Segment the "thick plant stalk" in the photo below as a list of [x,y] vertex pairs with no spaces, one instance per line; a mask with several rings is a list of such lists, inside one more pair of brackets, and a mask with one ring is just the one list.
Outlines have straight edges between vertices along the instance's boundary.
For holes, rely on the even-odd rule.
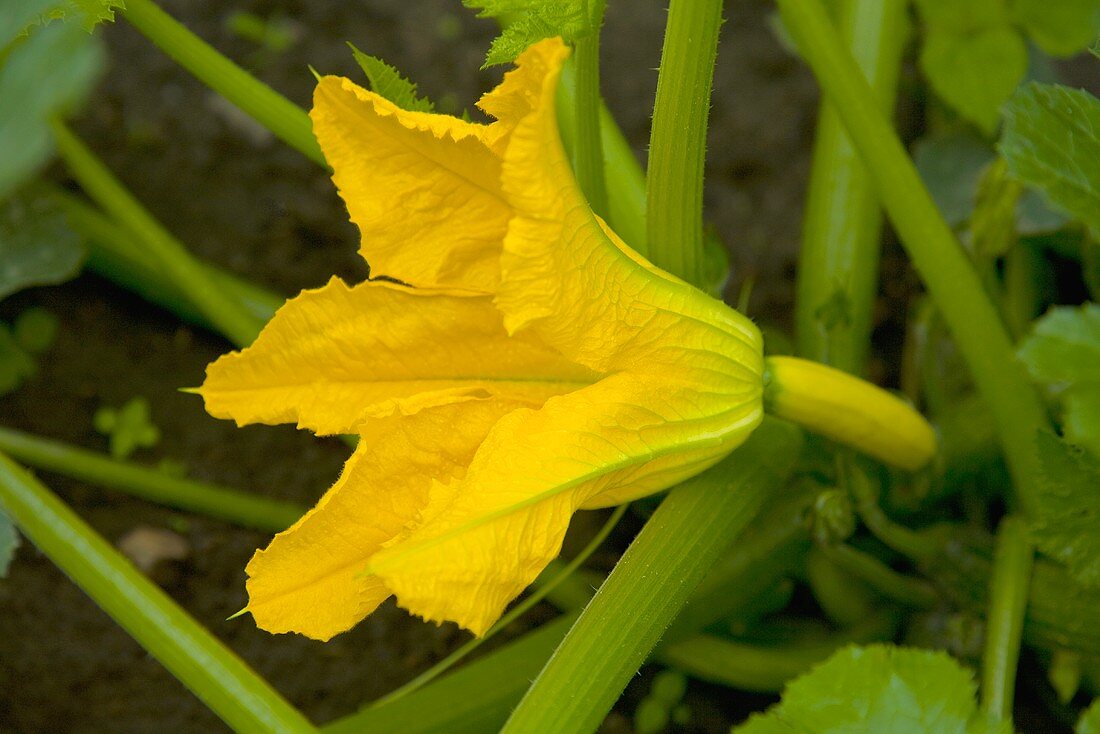
[[243,662],[163,592],[137,571],[132,564],[25,470],[0,453],[0,506],[22,532],[121,626],[232,728],[238,731],[301,734],[317,731],[307,720]]
[[982,664],[982,708],[994,720],[1011,721],[1015,683],[1033,566],[1034,552],[1028,538],[1026,525],[1019,519],[1009,516],[1003,520],[997,533],[990,590],[990,604],[987,616],[985,646]]
[[[803,229],[797,284],[796,326],[799,354],[858,375],[864,372],[871,335],[871,321],[878,276],[882,214],[867,171],[829,100],[821,102]],[[875,93],[880,110],[888,116],[893,109],[907,25],[905,0],[842,0],[838,9],[840,30],[859,67]]]
[[763,500],[784,481],[802,445],[799,431],[789,424],[767,420],[744,445],[719,465],[674,489],[641,531],[536,680],[503,729],[508,734],[579,734],[595,731],[614,702],[703,577],[752,520]]
[[704,265],[702,203],[707,125],[722,9],[721,0],[671,0],[664,42],[652,123],[646,190],[647,200],[646,210],[649,256],[654,264],[698,286],[704,285]]
[[1049,424],[1038,394],[1015,357],[1012,345],[998,313],[988,299],[980,281],[958,240],[942,217],[850,53],[843,46],[820,0],[777,0],[785,22],[865,162],[878,195],[910,257],[946,321],[980,391],[994,415],[1007,462],[1012,473],[1018,500],[1025,512],[1033,514],[1038,498],[1039,465],[1033,439],[1038,429]]
[[605,181],[600,118],[601,99],[600,92],[600,35],[604,12],[605,0],[587,0],[586,4],[591,30],[575,42],[574,53],[576,76],[574,123],[576,132],[573,149],[573,169],[579,185],[593,211],[602,217],[607,217],[607,193]]

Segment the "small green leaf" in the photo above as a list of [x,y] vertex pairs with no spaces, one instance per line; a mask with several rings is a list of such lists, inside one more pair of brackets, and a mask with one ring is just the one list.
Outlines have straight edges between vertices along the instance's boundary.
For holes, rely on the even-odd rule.
[[996,129],[1001,107],[1024,77],[1027,70],[1028,60],[1026,44],[1017,31],[1007,24],[966,33],[929,28],[920,56],[921,67],[937,95],[963,118],[975,124],[985,133],[991,135]]
[[53,23],[37,30],[13,47],[0,67],[0,145],[0,202],[49,160],[53,145],[48,123],[51,118],[71,111],[89,92],[104,65],[104,53],[100,40],[76,25]]
[[0,578],[5,578],[7,574],[15,553],[20,544],[19,535],[11,521],[4,512],[0,508]]
[[560,36],[567,41],[572,41],[591,32],[595,24],[602,22],[603,3],[596,0],[462,0],[465,6],[479,10],[478,16],[498,18],[505,29],[492,43],[485,62],[486,67],[511,62],[530,45],[546,38]]
[[21,313],[16,319],[14,326],[14,336],[20,347],[30,354],[36,355],[46,351],[53,343],[59,328],[59,322],[56,316],[43,308],[29,308]]
[[1082,715],[1077,724],[1075,730],[1075,734],[1100,734],[1100,698],[1096,698]]
[[1008,723],[994,724],[979,713],[975,700],[976,685],[971,674],[945,653],[883,645],[848,647],[788,685],[780,703],[733,730],[734,734],[923,734],[933,732],[940,734],[1010,734]]
[[1100,458],[1100,305],[1088,303],[1079,308],[1067,307],[1055,307],[1035,323],[1032,332],[1019,347],[1018,354],[1034,379],[1059,389],[1062,402],[1065,408],[1064,425],[1066,434],[1070,441],[1087,448]]
[[1085,223],[1094,233],[1100,233],[1100,101],[1086,92],[1052,84],[1029,83],[1016,92],[1005,110],[1005,130],[999,147],[1008,163],[1010,172],[1024,183],[1041,191],[1054,207]]
[[1023,26],[1033,41],[1044,51],[1054,56],[1070,56],[1084,50],[1100,33],[1100,0],[1058,0],[1054,3],[1047,0],[1014,0],[1013,10],[1016,21]]
[[1096,532],[1100,524],[1100,460],[1046,431],[1038,433],[1037,444],[1041,470],[1040,495],[1037,516],[1032,527],[1032,535],[1037,547],[1047,555],[1063,563],[1075,579],[1085,586],[1100,587],[1100,533]]
[[29,377],[35,374],[36,366],[33,360],[20,347],[6,326],[0,323],[0,395],[14,391]]
[[420,97],[417,93],[417,85],[403,77],[397,69],[379,58],[364,53],[349,43],[355,59],[366,75],[373,91],[403,109],[420,112],[435,112],[435,106],[429,99]]
[[118,410],[107,407],[98,409],[93,417],[93,425],[97,432],[108,436],[110,452],[116,459],[125,459],[139,448],[156,446],[160,439],[160,430],[151,422],[149,402],[143,397],[135,397]]
[[85,253],[83,242],[68,226],[62,213],[45,200],[16,197],[5,203],[0,201],[0,299],[27,287],[60,283],[69,280],[79,272]]

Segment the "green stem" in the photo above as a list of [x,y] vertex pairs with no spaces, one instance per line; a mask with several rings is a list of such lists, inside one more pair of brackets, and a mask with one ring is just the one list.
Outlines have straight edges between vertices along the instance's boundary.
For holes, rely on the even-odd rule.
[[838,649],[848,644],[890,640],[898,627],[893,615],[883,614],[865,620],[849,630],[833,635],[827,640],[810,644],[804,642],[764,646],[725,639],[710,635],[699,635],[688,640],[659,648],[656,656],[661,662],[677,668],[693,678],[738,689],[766,693],[779,693],[788,682],[829,657]]
[[859,515],[872,534],[890,548],[914,560],[927,560],[938,553],[942,544],[938,538],[928,533],[917,532],[892,521],[881,508],[879,504],[879,486],[859,467],[851,456],[840,456],[838,462],[841,486],[846,486],[853,497]]
[[604,176],[604,164],[601,137],[600,112],[600,30],[601,12],[591,32],[576,41],[574,50],[576,75],[576,105],[574,117],[575,131],[573,150],[573,167],[579,185],[594,212],[603,217],[607,217],[607,194]]
[[41,438],[0,426],[0,450],[26,464],[42,470],[51,471],[83,481],[115,489],[146,500],[226,520],[243,526],[274,532],[284,530],[304,514],[305,509],[292,503],[268,499],[206,483],[169,476],[161,472],[110,458],[59,442]]
[[[103,277],[172,312],[187,322],[212,329],[217,328],[197,310],[185,293],[173,283],[132,233],[77,197],[57,187],[47,187],[44,192],[65,212],[70,227],[83,236],[89,245],[86,267]],[[257,321],[267,322],[284,302],[284,298],[207,263],[201,263],[202,268],[218,287],[238,300]]]
[[[864,372],[870,341],[873,308],[878,277],[882,215],[868,174],[832,105],[825,99],[821,104],[805,213],[798,274],[796,320],[799,354],[858,375]],[[886,114],[893,109],[907,22],[905,0],[842,0],[838,12],[843,37],[874,92],[880,109]]]
[[162,10],[150,0],[126,0],[122,15],[143,34],[163,51],[205,84],[255,119],[279,138],[323,167],[327,164],[312,131],[312,124],[307,114],[297,106],[243,70]]
[[1007,517],[1000,524],[995,547],[986,630],[986,640],[982,663],[982,708],[994,720],[1011,721],[1015,682],[1033,566],[1034,554],[1028,538],[1026,525],[1019,518]]
[[1006,457],[1012,471],[1019,501],[1026,513],[1033,514],[1038,498],[1039,466],[1034,444],[1035,431],[1049,423],[1038,395],[1016,358],[998,312],[986,297],[980,281],[959,242],[937,210],[912,163],[849,52],[842,45],[820,0],[777,0],[785,22],[829,100],[833,104],[870,173],[878,195],[908,253],[946,321],[978,387],[993,411]]
[[703,474],[674,488],[632,543],[503,728],[507,734],[568,732],[574,734],[595,731],[621,692],[704,575],[752,520],[764,498],[774,491],[789,470],[801,440],[799,432],[791,425],[767,420],[733,455]]
[[577,614],[567,614],[550,622],[414,693],[381,706],[366,708],[321,728],[325,734],[360,734],[364,732],[393,732],[403,734],[481,734],[498,730],[576,618]]
[[722,11],[722,0],[671,0],[663,48],[652,122],[646,190],[647,198],[646,215],[650,258],[654,264],[697,285],[703,286],[705,273],[704,263],[702,206],[707,123]]
[[312,725],[241,660],[138,571],[106,541],[26,471],[0,453],[0,504],[23,533],[147,650],[231,727],[238,731],[291,733],[316,731]]
[[892,569],[874,556],[844,544],[835,546],[821,545],[822,551],[839,567],[864,581],[869,587],[885,597],[917,609],[927,610],[936,607],[940,598],[931,585],[923,581],[909,577]]
[[219,286],[190,254],[130,193],[111,173],[103,163],[61,121],[54,121],[53,128],[58,151],[72,174],[90,196],[142,242],[170,280],[179,288],[207,319],[232,341],[242,347],[251,343],[263,324],[246,310],[241,303]]
[[[602,100],[599,105],[600,136],[604,166],[604,177],[607,190],[607,207],[608,221],[616,233],[633,249],[642,255],[648,257],[646,225],[646,192],[645,175],[632,148]],[[557,100],[559,127],[566,150],[571,152],[573,148],[573,132],[576,126],[574,119],[576,108],[576,58],[570,57],[564,65]]]
[[472,639],[408,683],[373,703],[371,707],[382,706],[412,693],[441,675],[478,648],[486,641],[508,627],[545,598],[560,584],[571,577],[603,543],[622,517],[629,505],[625,504],[616,508],[599,532],[593,537],[581,552],[566,565],[548,582],[540,586],[495,623],[483,637]]

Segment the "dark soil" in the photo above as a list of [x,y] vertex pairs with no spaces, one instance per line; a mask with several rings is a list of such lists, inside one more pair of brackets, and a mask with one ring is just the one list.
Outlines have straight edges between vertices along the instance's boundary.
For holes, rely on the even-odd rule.
[[[105,161],[155,215],[201,257],[288,295],[324,282],[333,273],[356,280],[367,272],[356,254],[356,234],[327,176],[295,151],[264,137],[122,21],[101,31],[110,44],[112,67],[76,127]],[[165,457],[187,463],[190,476],[310,505],[336,477],[347,448],[285,427],[239,429],[206,416],[198,399],[176,389],[201,383],[204,366],[229,348],[223,339],[179,323],[174,317],[91,275],[63,287],[38,289],[4,301],[0,318],[7,320],[29,305],[43,305],[61,318],[61,333],[34,380],[0,401],[3,424],[103,451],[107,442],[91,428],[94,410],[145,395],[164,437],[159,445],[136,456],[150,465]],[[42,478],[89,523],[113,543],[138,526],[175,529],[191,545],[188,559],[153,576],[166,590],[316,722],[329,721],[400,685],[465,638],[458,630],[415,621],[390,603],[353,631],[325,644],[257,631],[249,619],[225,620],[244,604],[243,569],[254,549],[267,543],[265,535],[155,506],[47,473]],[[756,276],[752,313],[760,320],[789,326],[793,269],[816,104],[816,90],[808,72],[779,45],[768,25],[769,2],[730,2],[722,37],[711,121],[707,198],[709,216],[732,250],[734,292],[747,273]],[[37,551],[24,544],[0,593],[0,732],[211,732],[225,726]],[[308,106],[313,80],[306,66],[360,78],[345,41],[397,64],[430,97],[466,108],[499,77],[499,71],[478,72],[494,27],[449,0],[362,0],[318,3],[301,0],[244,0],[234,3],[164,0],[165,9],[297,103]],[[646,143],[666,10],[658,0],[612,0],[605,33],[605,95],[631,141],[641,153]],[[292,20],[300,40],[286,53],[267,53],[228,32],[225,19],[236,9]],[[697,687],[690,693],[694,730],[720,732],[747,713],[720,689]],[[608,731],[629,731],[628,707],[608,720]],[[646,690],[644,676],[627,694],[634,699]],[[456,40],[447,40],[446,22],[461,28]]]

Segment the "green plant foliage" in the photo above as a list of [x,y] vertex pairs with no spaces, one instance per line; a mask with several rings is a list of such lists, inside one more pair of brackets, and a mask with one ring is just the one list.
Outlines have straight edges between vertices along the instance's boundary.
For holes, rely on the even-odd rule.
[[156,446],[160,439],[160,431],[151,421],[149,401],[143,397],[135,397],[118,409],[105,407],[98,410],[93,417],[93,423],[97,432],[108,436],[110,453],[117,459],[126,459],[139,448]]
[[19,536],[14,526],[8,517],[0,509],[0,578],[6,577],[15,552],[20,544]]
[[45,352],[54,342],[59,326],[59,322],[56,316],[43,308],[29,308],[21,313],[15,320],[13,331],[16,340],[20,347],[29,353],[36,355]]
[[76,24],[53,23],[35,30],[11,47],[6,58],[0,57],[0,152],[0,200],[4,199],[48,161],[53,145],[48,123],[50,119],[71,111],[89,92],[104,65],[104,54],[100,40]]
[[1078,308],[1068,307],[1055,307],[1035,323],[1032,332],[1019,348],[1018,353],[1036,380],[1058,388],[1064,408],[1064,430],[1068,439],[1072,442],[1088,448],[1096,457],[1100,457],[1100,305],[1088,303]]
[[435,111],[435,105],[428,99],[418,95],[416,84],[403,77],[398,70],[381,59],[364,53],[349,43],[355,59],[367,76],[371,89],[379,95],[405,110],[430,113]]
[[1100,588],[1100,533],[1096,532],[1100,524],[1100,460],[1046,432],[1038,434],[1037,444],[1042,470],[1041,494],[1037,517],[1032,528],[1032,536],[1037,546],[1046,554],[1064,563],[1073,577],[1083,585]]
[[57,284],[69,280],[79,272],[85,256],[84,242],[68,226],[62,213],[46,200],[16,197],[6,202],[0,202],[0,300],[30,286]]
[[1095,699],[1079,720],[1075,729],[1075,734],[1100,734],[1100,699]]
[[665,730],[679,706],[687,689],[687,679],[681,672],[669,669],[661,672],[654,678],[649,694],[640,702],[635,711],[634,726],[636,734],[657,734]]
[[567,41],[572,41],[589,33],[602,19],[603,3],[598,0],[463,0],[465,6],[479,10],[479,17],[492,17],[501,21],[504,30],[491,44],[485,63],[486,67],[510,62],[531,44],[549,37],[561,36]]
[[1043,51],[1055,56],[1070,56],[1083,50],[1100,35],[1100,2],[1096,0],[1058,0],[1054,2],[1047,0],[1015,0],[1012,9],[1015,17],[1031,38]]
[[1054,206],[1085,223],[1095,233],[1100,233],[1100,101],[1086,92],[1052,84],[1028,83],[1014,95],[1005,110],[1005,128],[1000,147],[1012,174],[1025,183],[1041,191]]
[[116,10],[125,9],[125,0],[53,0],[48,3],[36,2],[36,5],[48,5],[49,7],[39,12],[36,21],[44,24],[54,20],[63,20],[69,23],[78,23],[87,31],[92,31],[100,22],[109,22],[114,20]]
[[976,685],[973,676],[945,653],[883,645],[848,647],[788,685],[780,703],[733,730],[735,734],[897,734],[994,734],[1008,734],[1011,730],[1008,724],[993,724],[978,712],[975,700]]

